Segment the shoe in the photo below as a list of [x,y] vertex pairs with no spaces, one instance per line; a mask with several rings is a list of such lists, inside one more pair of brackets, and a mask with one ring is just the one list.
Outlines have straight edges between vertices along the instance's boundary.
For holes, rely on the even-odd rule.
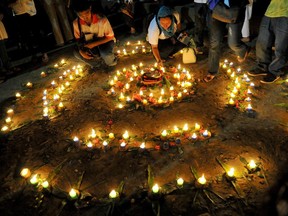
[[260,69],[256,68],[257,69],[254,69],[248,72],[248,75],[256,77],[254,76],[265,76],[269,73]]
[[260,81],[261,83],[266,84],[273,83],[281,77],[279,76],[275,76],[274,74],[268,73],[267,76],[264,77],[263,80]]
[[209,82],[213,80],[215,77],[216,76],[210,73],[208,73],[204,79],[205,82]]
[[245,54],[243,58],[242,58],[239,56],[237,56],[237,60],[239,63],[243,63],[246,59],[251,49],[252,48],[248,46]]

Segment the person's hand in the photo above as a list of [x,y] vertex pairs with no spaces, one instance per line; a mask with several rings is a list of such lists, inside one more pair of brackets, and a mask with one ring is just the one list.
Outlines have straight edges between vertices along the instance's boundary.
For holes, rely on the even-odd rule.
[[165,60],[161,60],[157,62],[157,64],[159,67],[163,67],[164,65]]
[[79,49],[79,54],[85,59],[90,60],[94,58],[91,54],[86,51],[80,50]]

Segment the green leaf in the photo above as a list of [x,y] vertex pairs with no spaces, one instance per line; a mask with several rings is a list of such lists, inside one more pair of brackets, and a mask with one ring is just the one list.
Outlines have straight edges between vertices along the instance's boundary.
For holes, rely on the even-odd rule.
[[66,159],[65,159],[51,172],[49,174],[47,178],[47,181],[50,183],[56,176],[57,175],[59,174],[64,165],[68,159],[67,157]]
[[75,187],[79,190],[81,186],[85,172],[84,170],[79,178],[77,183],[77,187]]
[[229,168],[228,165],[227,165],[221,161],[221,160],[216,157],[216,159],[217,161],[227,174],[228,170],[229,172]]
[[248,161],[243,157],[239,156],[241,162],[246,166],[248,163]]
[[199,176],[196,170],[197,169],[195,169],[191,166],[190,165],[190,169],[192,173],[196,180],[200,177]]
[[288,108],[288,103],[281,103],[277,104],[274,104],[274,106],[283,107]]
[[124,184],[124,181],[121,181],[117,189],[117,191],[120,195],[122,193],[124,186],[125,182]]
[[154,176],[152,171],[150,165],[148,165],[148,185],[150,189],[152,189],[154,182]]

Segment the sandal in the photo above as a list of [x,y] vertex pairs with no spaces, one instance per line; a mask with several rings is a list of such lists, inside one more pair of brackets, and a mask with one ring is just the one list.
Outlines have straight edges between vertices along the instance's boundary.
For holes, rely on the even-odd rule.
[[209,75],[208,73],[204,79],[205,82],[209,82],[213,80],[215,77],[215,75],[209,73]]

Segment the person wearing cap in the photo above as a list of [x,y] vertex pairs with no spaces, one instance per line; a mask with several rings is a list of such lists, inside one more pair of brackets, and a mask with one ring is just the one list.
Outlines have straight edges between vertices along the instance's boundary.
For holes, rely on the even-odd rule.
[[151,46],[153,55],[157,62],[159,66],[163,66],[163,63],[166,59],[173,58],[173,55],[186,46],[175,38],[177,33],[180,29],[180,17],[179,13],[166,6],[162,6],[154,17],[151,21],[148,30],[147,39]]

